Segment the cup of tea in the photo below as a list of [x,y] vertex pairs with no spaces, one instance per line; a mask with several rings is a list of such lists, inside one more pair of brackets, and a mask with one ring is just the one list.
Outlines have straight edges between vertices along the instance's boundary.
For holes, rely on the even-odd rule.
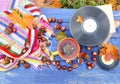
[[54,56],[58,55],[64,60],[69,61],[74,59],[79,55],[80,49],[81,49],[79,44],[75,39],[71,38],[65,38],[59,42],[57,49],[57,51],[53,52],[52,53],[50,58],[52,59],[50,60],[54,60]]

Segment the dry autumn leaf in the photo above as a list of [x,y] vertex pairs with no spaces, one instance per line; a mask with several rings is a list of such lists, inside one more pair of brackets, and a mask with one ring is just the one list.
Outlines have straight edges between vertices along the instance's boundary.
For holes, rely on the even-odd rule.
[[120,5],[117,5],[116,9],[119,11],[120,11]]
[[77,18],[76,22],[81,23],[83,23],[83,17],[81,16],[77,16]]
[[12,22],[13,23],[15,24],[18,23],[24,28],[29,27],[29,28],[33,28],[32,24],[34,23],[34,17],[28,14],[21,13],[19,10],[15,9],[11,11],[13,12],[12,13],[6,16],[8,16],[8,17]]
[[115,23],[115,28],[119,28],[120,24],[120,20],[116,20]]
[[109,0],[108,3],[108,4],[112,4],[113,9],[117,8],[116,7],[116,5],[117,1],[115,0]]
[[46,0],[29,0],[32,1],[34,3],[35,3],[36,6],[40,8],[42,7],[43,9],[44,5],[44,1]]
[[28,28],[33,28],[34,19],[36,19],[34,17],[28,14],[23,14],[22,22],[26,25],[24,26],[30,27]]
[[118,48],[116,46],[111,44],[112,43],[107,43],[107,45],[106,43],[102,49],[100,49],[100,55],[105,55],[105,59],[109,59],[109,55],[110,57],[111,59],[111,55],[114,60],[118,60],[119,59],[119,55]]
[[61,5],[60,0],[56,0],[52,3],[51,7],[54,8],[61,8],[62,7],[62,3]]

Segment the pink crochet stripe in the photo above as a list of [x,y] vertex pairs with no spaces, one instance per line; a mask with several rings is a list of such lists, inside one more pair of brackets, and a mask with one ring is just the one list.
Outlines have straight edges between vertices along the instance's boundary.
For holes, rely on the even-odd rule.
[[38,7],[31,3],[32,4],[28,4],[23,7],[27,10],[31,13],[31,15],[35,16],[39,16],[41,13],[40,9]]
[[0,65],[1,68],[8,69],[12,67],[17,63],[18,63],[18,60],[15,60],[13,63],[8,65],[9,66]]
[[27,56],[29,59],[29,57],[38,58],[38,55],[39,57],[42,53],[40,46],[36,51]]
[[0,11],[4,11],[10,9],[13,2],[13,0],[0,0]]
[[30,8],[36,6],[33,4],[29,4],[24,6],[25,9]]
[[[27,36],[27,32],[23,29],[25,28],[19,28],[21,27],[15,25],[13,26],[17,29],[17,33],[18,32],[23,36],[26,38]],[[7,24],[11,23],[11,21],[5,17],[1,16],[0,17],[0,18],[3,22]]]
[[4,53],[5,54],[13,58],[18,59],[25,57],[28,55],[29,55],[29,54],[31,51],[32,46],[34,42],[35,36],[35,32],[32,28],[32,30],[29,30],[28,41],[29,42],[31,47],[28,49],[26,53],[19,56],[10,52],[9,50],[5,50],[7,49],[2,46],[0,46],[0,48]]
[[21,46],[16,43],[15,42],[6,35],[4,33],[0,33],[0,36],[3,36],[1,37],[9,41],[13,41],[13,43],[15,43],[14,45],[20,49],[22,49],[22,46]]
[[55,35],[52,28],[48,22],[46,22],[42,17],[39,21],[39,23],[43,25],[52,32],[53,35]]
[[[17,33],[10,33],[12,34],[8,35],[8,37],[14,40],[22,46],[24,46],[25,40],[26,38],[25,37],[21,37],[17,35],[15,34]],[[3,22],[1,24],[0,27],[1,25],[0,31],[4,33],[5,33],[4,30],[6,29],[2,24],[7,24],[6,25],[8,24],[4,23],[3,20],[0,20],[0,22]],[[25,39],[22,39],[23,38]],[[18,39],[19,39],[19,40],[18,41]]]

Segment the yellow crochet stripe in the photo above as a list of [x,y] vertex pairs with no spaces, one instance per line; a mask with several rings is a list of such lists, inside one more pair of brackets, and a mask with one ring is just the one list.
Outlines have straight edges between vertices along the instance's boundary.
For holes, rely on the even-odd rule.
[[25,58],[27,57],[23,58],[23,60],[31,64],[40,65],[43,63],[41,61],[29,58]]
[[13,69],[18,63],[17,61],[14,65],[7,69],[3,68],[0,67],[0,71],[7,71]]
[[50,53],[48,48],[46,47],[44,50],[45,53],[49,56],[50,56]]

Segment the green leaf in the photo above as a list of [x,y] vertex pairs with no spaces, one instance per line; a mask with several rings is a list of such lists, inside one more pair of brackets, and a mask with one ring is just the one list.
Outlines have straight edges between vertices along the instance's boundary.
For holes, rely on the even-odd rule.
[[104,0],[60,0],[61,4],[62,2],[63,8],[79,8],[85,6],[92,5],[90,6],[103,5],[108,3]]
[[67,37],[67,35],[63,32],[59,32],[56,34],[56,38],[59,42],[63,39]]
[[20,17],[23,18],[23,16],[20,12]]

